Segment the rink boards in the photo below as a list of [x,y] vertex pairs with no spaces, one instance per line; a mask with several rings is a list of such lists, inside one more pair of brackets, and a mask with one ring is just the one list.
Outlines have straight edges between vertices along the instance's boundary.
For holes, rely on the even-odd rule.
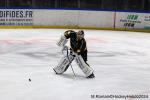
[[150,14],[148,13],[127,12],[123,12],[107,11],[99,11],[79,10],[67,10],[49,9],[0,9],[0,28],[77,28],[96,29],[107,29],[126,30],[135,30],[150,31]]

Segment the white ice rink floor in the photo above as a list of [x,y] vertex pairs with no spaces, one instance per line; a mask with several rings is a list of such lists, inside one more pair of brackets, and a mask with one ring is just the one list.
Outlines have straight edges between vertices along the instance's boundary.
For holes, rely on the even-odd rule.
[[[72,64],[73,68],[76,74],[75,78],[70,67],[63,75],[56,75],[51,68],[55,67],[62,56],[60,48],[56,46],[56,42],[60,36],[65,30],[61,29],[1,29],[0,32],[0,100],[150,100],[150,34],[148,33],[133,32],[111,31],[89,30],[85,30],[85,39],[87,40],[88,54],[88,62],[94,70],[96,78],[92,79],[87,79],[79,68],[74,61]],[[120,96],[135,95],[141,95],[148,96],[148,98],[113,98],[114,95]],[[104,95],[111,95],[111,98],[103,98]],[[29,80],[30,77],[31,83]]]

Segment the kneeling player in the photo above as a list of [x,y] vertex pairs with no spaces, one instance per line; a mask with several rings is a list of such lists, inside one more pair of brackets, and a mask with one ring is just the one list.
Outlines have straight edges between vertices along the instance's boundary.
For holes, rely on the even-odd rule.
[[67,48],[65,45],[67,43],[67,39],[70,39],[70,47],[71,45],[70,51],[71,49],[70,53],[63,57],[58,64],[54,69],[54,70],[56,73],[57,74],[61,74],[65,72],[68,68],[72,61],[75,59],[78,65],[86,76],[88,78],[93,78],[95,77],[93,71],[93,70],[87,63],[87,51],[86,42],[84,38],[84,32],[85,31],[81,30],[77,32],[70,30],[69,30],[65,32],[61,37],[57,44],[59,46],[63,47],[64,49]]

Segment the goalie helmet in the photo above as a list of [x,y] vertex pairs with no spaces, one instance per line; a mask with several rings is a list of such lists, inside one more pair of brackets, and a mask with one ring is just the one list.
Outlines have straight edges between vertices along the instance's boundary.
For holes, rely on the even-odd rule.
[[79,30],[77,33],[77,38],[80,40],[84,38],[84,31],[83,30]]
[[77,32],[83,35],[84,33],[84,31],[82,30],[80,30]]

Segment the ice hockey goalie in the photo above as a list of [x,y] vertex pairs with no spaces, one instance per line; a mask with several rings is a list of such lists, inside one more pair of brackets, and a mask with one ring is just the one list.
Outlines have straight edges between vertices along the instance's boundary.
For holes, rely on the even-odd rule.
[[87,51],[86,42],[84,38],[84,32],[85,31],[81,30],[77,32],[76,32],[72,30],[68,30],[64,32],[57,43],[57,45],[63,48],[62,51],[67,49],[66,42],[67,44],[68,39],[70,39],[70,52],[66,55],[63,56],[65,57],[62,57],[57,66],[52,69],[54,70],[56,74],[62,74],[66,71],[73,60],[76,60],[77,65],[78,65],[83,72],[87,78],[94,78],[95,76],[94,77],[94,72],[92,68],[87,63]]

